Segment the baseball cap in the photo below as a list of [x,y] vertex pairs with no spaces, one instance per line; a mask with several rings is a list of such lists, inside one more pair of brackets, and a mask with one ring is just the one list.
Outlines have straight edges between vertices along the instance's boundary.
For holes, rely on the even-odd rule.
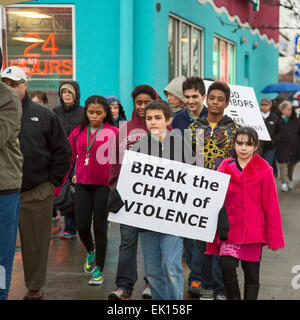
[[25,73],[21,68],[14,66],[12,66],[5,69],[5,70],[1,72],[1,77],[4,78],[8,78],[14,81],[18,81],[22,80],[27,81],[27,78]]
[[262,98],[261,101],[261,103],[259,104],[264,105],[271,105],[271,100],[268,98]]

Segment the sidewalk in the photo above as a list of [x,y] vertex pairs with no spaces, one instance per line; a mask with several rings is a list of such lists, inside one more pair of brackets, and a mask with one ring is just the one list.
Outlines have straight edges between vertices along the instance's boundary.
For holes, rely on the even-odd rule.
[[[88,285],[89,275],[85,274],[83,270],[83,266],[86,253],[79,239],[67,240],[60,240],[58,236],[53,237],[50,245],[47,282],[44,288],[44,300],[106,300],[109,292],[115,289],[115,279],[118,260],[119,234],[119,225],[111,223],[109,234],[107,257],[104,273],[104,281],[102,285],[98,286],[92,286]],[[295,274],[292,274],[292,269],[294,265],[300,265],[300,166],[299,163],[296,167],[294,176],[296,185],[293,190],[287,193],[278,192],[279,196],[281,209],[286,248],[284,250],[272,251],[264,248],[262,258],[259,300],[298,300],[300,297],[300,289],[296,290],[292,288],[291,282]],[[9,296],[9,300],[21,300],[26,292],[23,276],[21,252],[16,252],[11,288]],[[132,299],[141,300],[145,283],[143,279],[143,264],[140,246],[138,249],[138,270],[139,278],[136,284]],[[189,271],[184,262],[185,278],[187,279]],[[239,270],[240,283],[242,283],[242,272],[240,267]],[[185,299],[191,299],[186,293],[187,285],[185,291]],[[281,187],[277,178],[277,186]],[[300,287],[300,279],[298,283]],[[243,289],[241,285],[241,293]]]

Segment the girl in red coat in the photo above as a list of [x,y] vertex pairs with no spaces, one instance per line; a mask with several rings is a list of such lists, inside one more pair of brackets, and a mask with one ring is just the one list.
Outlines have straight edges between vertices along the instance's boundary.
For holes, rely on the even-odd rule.
[[257,133],[254,129],[247,127],[243,127],[238,130],[234,139],[234,146],[236,154],[236,158],[229,158],[224,160],[217,170],[230,175],[231,177],[225,200],[225,207],[228,215],[230,227],[227,241],[220,241],[216,235],[215,242],[207,244],[207,254],[219,254],[221,263],[224,283],[227,293],[227,298],[236,300],[241,299],[236,269],[240,260],[244,273],[244,300],[253,300],[257,299],[259,288],[259,270],[261,257],[262,247],[267,245],[269,249],[276,250],[284,247],[284,243],[280,210],[276,187],[272,169],[266,161],[254,152],[258,149],[259,142]]

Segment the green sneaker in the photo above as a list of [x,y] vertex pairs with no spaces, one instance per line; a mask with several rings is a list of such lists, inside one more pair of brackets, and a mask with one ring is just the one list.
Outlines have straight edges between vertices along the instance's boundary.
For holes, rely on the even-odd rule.
[[99,285],[103,283],[103,276],[99,266],[96,266],[92,276],[90,280],[89,279],[89,284],[94,285]]
[[87,273],[92,273],[94,270],[96,265],[95,264],[95,254],[93,253],[88,253],[86,259],[84,266],[84,271]]

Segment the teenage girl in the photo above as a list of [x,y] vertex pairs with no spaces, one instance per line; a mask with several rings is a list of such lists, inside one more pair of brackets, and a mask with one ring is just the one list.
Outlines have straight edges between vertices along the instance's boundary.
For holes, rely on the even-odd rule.
[[224,283],[227,293],[227,298],[236,300],[241,299],[236,269],[240,260],[244,274],[244,300],[256,300],[258,295],[259,287],[259,272],[262,249],[263,246],[268,246],[269,249],[276,250],[284,247],[284,239],[283,235],[280,210],[276,187],[272,169],[266,161],[255,153],[259,145],[258,135],[254,129],[247,127],[239,128],[234,138],[234,147],[237,158],[229,158],[224,160],[217,170],[230,175],[231,177],[225,200],[225,205],[228,216],[230,227],[227,241],[219,241],[217,235],[214,242],[207,244],[207,254],[218,254],[220,257]]
[[[110,190],[108,186],[109,170],[110,165],[108,157],[110,153],[110,148],[118,131],[114,124],[113,118],[107,100],[101,96],[94,95],[88,98],[85,102],[85,107],[80,125],[73,130],[69,137],[73,152],[72,156],[71,169],[77,157],[75,175],[76,188],[74,205],[76,222],[79,236],[87,251],[87,255],[84,267],[85,272],[93,274],[88,284],[100,284],[104,281],[102,273],[105,261],[107,244],[107,214],[106,206],[109,193]],[[91,228],[92,218],[95,243],[94,244],[91,232]]]

